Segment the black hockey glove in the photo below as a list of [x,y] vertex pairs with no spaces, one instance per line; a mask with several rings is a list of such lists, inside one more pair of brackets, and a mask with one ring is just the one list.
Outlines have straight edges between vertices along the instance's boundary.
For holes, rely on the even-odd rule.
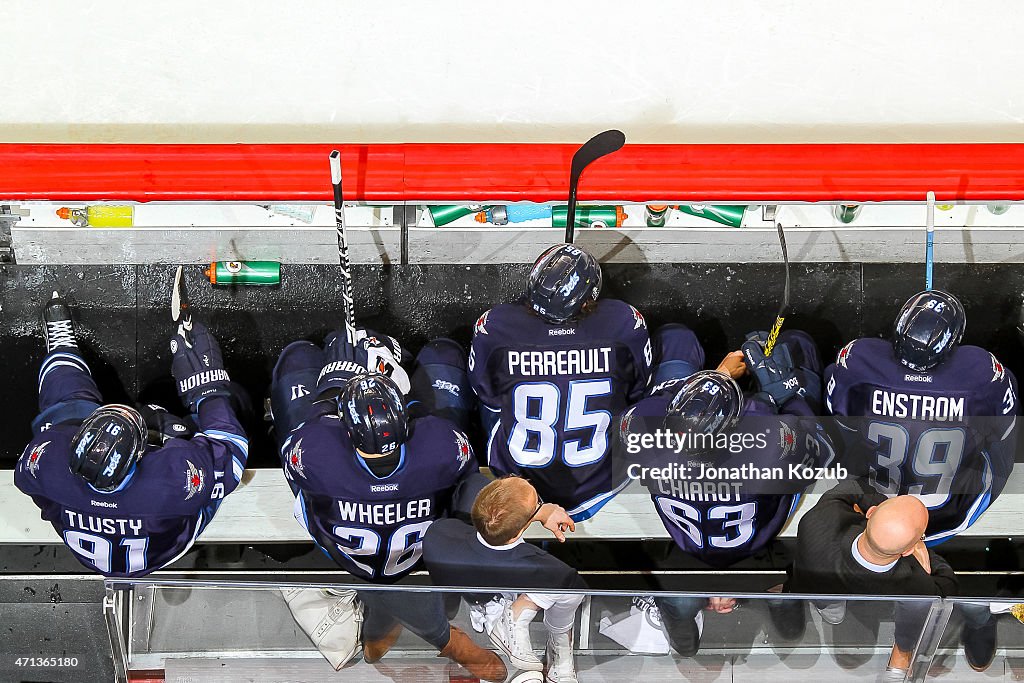
[[770,357],[764,356],[764,340],[767,335],[763,333],[755,333],[748,336],[748,340],[741,346],[745,362],[756,381],[760,393],[779,409],[796,395],[803,395],[789,349],[784,344],[776,344]]
[[181,418],[168,412],[165,408],[154,404],[141,404],[137,407],[142,415],[147,428],[147,443],[153,446],[161,446],[171,439],[176,438],[189,438],[195,434],[194,428]]
[[221,352],[217,341],[201,323],[194,321],[191,325],[191,330],[186,330],[182,324],[178,326],[171,340],[172,364],[172,374],[176,382],[176,387],[184,405],[192,413],[196,413],[200,402],[211,396],[230,396],[229,383],[230,379],[224,367]]

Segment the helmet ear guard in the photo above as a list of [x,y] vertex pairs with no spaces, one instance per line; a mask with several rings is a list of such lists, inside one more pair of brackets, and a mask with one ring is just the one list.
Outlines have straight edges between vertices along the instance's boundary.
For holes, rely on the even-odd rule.
[[553,324],[563,324],[578,316],[586,304],[598,298],[602,283],[601,266],[595,257],[584,249],[572,244],[558,244],[547,249],[538,258],[530,272],[527,287],[527,297],[530,308],[546,321]]
[[83,423],[71,441],[71,455],[69,465],[72,472],[80,476],[95,489],[107,492],[117,489],[132,473],[145,451],[147,439],[147,429],[141,414],[132,407],[120,404],[110,404],[97,409]]
[[953,353],[961,341],[966,327],[966,314],[960,301],[950,293],[940,290],[931,290],[917,293],[902,306],[895,323],[893,334],[893,344],[895,356],[903,364],[916,372],[927,372],[940,364]]
[[401,446],[408,437],[408,422],[402,392],[392,379],[382,374],[370,373],[355,376],[343,386],[338,396],[339,417],[347,427],[354,446],[363,453],[387,455]]
[[698,434],[716,434],[732,426],[742,413],[744,402],[743,393],[736,381],[724,374],[713,370],[702,370],[692,375],[685,381],[668,406],[664,426],[683,427],[691,432]]

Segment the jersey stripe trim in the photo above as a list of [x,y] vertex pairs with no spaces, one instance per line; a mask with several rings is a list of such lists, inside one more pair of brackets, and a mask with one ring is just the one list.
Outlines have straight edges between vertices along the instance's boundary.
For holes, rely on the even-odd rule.
[[198,434],[200,435],[219,440],[227,441],[237,446],[247,458],[249,451],[249,447],[248,440],[241,436],[218,430],[210,429]]
[[50,372],[58,367],[63,366],[72,367],[79,370],[89,371],[84,365],[84,364],[67,361],[53,361],[46,364],[45,369],[41,372],[39,380],[39,388],[41,391],[44,380]]
[[964,521],[952,529],[926,536],[924,540],[927,547],[931,547],[945,541],[970,527],[987,509],[991,503],[991,494],[993,482],[993,474],[988,455],[985,451],[980,451],[985,461],[985,469],[983,479],[984,487],[964,516]]
[[594,497],[567,512],[574,522],[581,522],[592,517],[608,502],[628,485],[630,480],[627,479],[613,490]]
[[163,569],[177,561],[187,553],[192,547],[196,541],[201,531],[204,527],[203,523],[204,519],[204,514],[200,510],[196,523],[196,527],[192,536],[182,551],[177,555],[165,563],[161,567],[153,569]]

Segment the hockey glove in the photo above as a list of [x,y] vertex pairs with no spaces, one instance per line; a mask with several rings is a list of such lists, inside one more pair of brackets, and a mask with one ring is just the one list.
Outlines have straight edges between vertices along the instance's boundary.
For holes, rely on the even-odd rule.
[[191,323],[191,330],[186,330],[182,324],[177,327],[170,344],[172,355],[172,374],[175,380],[178,393],[187,409],[192,413],[197,413],[199,404],[202,400],[211,396],[230,396],[229,383],[230,379],[224,367],[221,353],[218,343],[202,323],[195,321]]
[[195,431],[186,421],[170,413],[163,407],[153,404],[142,404],[137,407],[142,415],[147,428],[147,443],[153,446],[161,446],[171,439],[176,438],[188,438],[194,435]]
[[329,334],[325,339],[324,351],[326,363],[321,370],[317,381],[318,397],[322,399],[336,396],[344,385],[354,376],[367,372],[365,353],[359,353],[359,346],[358,341],[355,347],[349,343],[343,331],[336,331]]
[[777,409],[795,396],[804,394],[796,375],[794,365],[788,348],[782,344],[777,344],[769,358],[764,355],[764,346],[761,340],[755,337],[743,343],[741,347],[746,365],[754,377],[761,395],[769,400]]

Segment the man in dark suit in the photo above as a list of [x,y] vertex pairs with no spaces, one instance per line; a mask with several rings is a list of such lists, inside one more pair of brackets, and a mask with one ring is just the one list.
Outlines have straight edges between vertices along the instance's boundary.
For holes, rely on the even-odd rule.
[[[783,590],[793,593],[816,593],[927,596],[949,597],[957,592],[956,577],[946,561],[924,545],[923,536],[928,524],[928,510],[917,498],[907,495],[888,498],[860,479],[846,480],[826,493],[800,521],[793,572]],[[895,644],[885,680],[903,680],[930,603],[923,601],[897,601],[896,606]],[[773,616],[785,618],[776,622],[779,630],[790,637],[799,636],[804,626],[803,603],[791,601],[782,608],[773,610]],[[845,615],[845,602],[815,603],[823,619],[834,624],[840,623]]]
[[544,622],[549,632],[546,680],[550,683],[577,683],[573,658],[573,627],[576,611],[584,599],[587,586],[576,570],[540,549],[524,542],[522,535],[534,521],[539,522],[563,543],[565,530],[574,531],[576,526],[563,508],[543,501],[529,482],[515,476],[490,482],[476,497],[472,509],[473,526],[456,519],[437,520],[428,529],[423,542],[423,559],[435,584],[453,586],[578,591],[570,594],[525,593],[506,603],[501,615],[488,631],[492,642],[508,655],[514,666],[527,671],[540,671],[545,668],[530,644],[529,625],[539,610],[544,610]]

